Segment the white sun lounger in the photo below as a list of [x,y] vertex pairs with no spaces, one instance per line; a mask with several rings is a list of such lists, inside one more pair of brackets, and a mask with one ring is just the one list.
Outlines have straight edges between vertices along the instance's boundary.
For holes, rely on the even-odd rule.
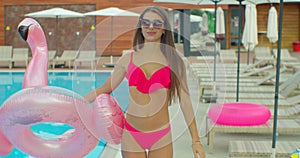
[[[249,78],[249,84],[244,84],[243,78],[240,79],[239,93],[240,92],[250,93],[259,92],[263,92],[268,93],[275,92],[274,78],[276,74],[276,72],[272,72],[271,74],[262,78]],[[285,74],[281,72],[283,72],[287,69],[284,68],[282,69],[281,70],[280,81],[280,85],[279,89],[280,93],[282,91],[281,95],[282,95],[286,97],[287,95],[284,94],[290,94],[290,90],[297,87],[295,80],[293,78],[294,75],[287,73]],[[228,86],[219,88],[219,91],[227,92],[228,93],[232,92],[236,92],[237,88],[236,87],[236,83],[234,84],[228,84]],[[289,86],[291,86],[289,89],[284,89]],[[293,84],[294,87],[292,87]]]
[[275,58],[273,56],[269,47],[265,47],[261,46],[262,47],[256,47],[254,50],[254,62],[257,61],[265,61],[266,63],[275,65]]
[[11,46],[0,46],[0,62],[3,63],[3,62],[8,63],[8,67],[11,68],[12,52],[13,47]]
[[[278,109],[278,118],[298,118],[300,115],[300,104],[296,105],[292,107],[290,107],[283,109]],[[271,111],[272,113],[274,112],[272,111]],[[272,115],[273,117],[273,114]]]
[[54,69],[56,64],[60,62],[63,62],[65,66],[66,62],[68,62],[68,67],[71,68],[71,63],[74,62],[78,54],[78,51],[76,50],[64,50],[61,56],[60,57],[56,57],[54,60],[53,58],[52,67]]
[[10,68],[11,69],[17,61],[18,62],[25,62],[25,67],[27,67],[29,58],[28,57],[29,49],[27,48],[13,48],[13,53],[10,65],[9,69]]
[[220,60],[223,62],[227,62],[236,63],[238,61],[237,58],[235,51],[236,50],[230,49],[226,49],[224,50],[220,50]]
[[[203,97],[203,94],[207,94],[206,92],[213,89],[214,85],[218,91],[221,92],[227,92],[226,89],[230,89],[227,87],[232,87],[230,92],[236,92],[236,87],[237,83],[235,79],[235,82],[228,82],[228,80],[224,79],[223,80],[218,78],[217,78],[216,82],[208,81],[204,81],[200,79],[199,78],[199,83],[200,97]],[[268,75],[264,76],[265,77],[255,79],[251,78],[246,78],[246,79],[241,78],[240,81],[240,89],[245,92],[249,88],[255,89],[255,87],[261,87],[262,85],[266,85],[270,86],[270,85],[274,86],[274,82],[272,79],[276,76],[276,72],[274,71]],[[287,70],[284,68],[283,67],[280,71],[281,73]],[[244,80],[248,80],[250,79],[250,82],[242,81]],[[273,90],[271,89],[275,90],[275,86],[274,88],[269,88],[269,89]],[[261,89],[262,92],[265,89]],[[224,100],[224,97],[220,99]],[[260,88],[257,88],[257,92],[259,89]],[[226,100],[228,99],[227,97]]]
[[[300,82],[300,71],[299,71],[296,73],[280,85],[279,90],[279,97],[282,99],[284,99],[290,96],[298,86],[298,85]],[[258,91],[250,93],[248,92],[240,92],[239,94],[239,98],[252,99],[274,99],[275,94],[275,87],[272,87],[270,88],[274,90],[273,92],[265,92],[264,90],[260,91],[256,90]],[[222,96],[225,98],[236,98],[236,92],[232,92],[226,91],[226,86],[223,91],[218,91],[218,95]]]
[[[272,133],[273,129],[273,120],[271,119],[266,123],[262,125],[252,126],[234,126],[220,125],[213,123],[208,117],[207,120],[207,127],[206,125],[207,131],[207,135],[208,137],[207,142],[209,146],[209,153],[213,153],[214,142],[215,134],[218,133],[252,133],[257,134],[268,133]],[[277,127],[279,135],[280,134],[296,134],[300,133],[300,126],[299,122],[295,119],[278,119],[278,123]]]
[[[273,69],[274,67],[271,65],[267,65],[267,66],[259,68],[255,68],[247,72],[240,73],[240,77],[243,78],[253,76],[260,76],[264,75],[269,72],[268,71]],[[225,69],[218,69],[216,75],[220,77],[232,78],[236,78],[237,76],[237,71],[232,70],[228,71]],[[206,70],[208,71],[202,70],[194,70],[195,77],[196,76],[197,76],[201,78],[210,78],[214,75],[213,72],[214,72],[213,69],[211,70]]]
[[[278,100],[278,104],[279,108],[285,108],[292,107],[300,103],[300,94],[297,95],[285,98],[279,98]],[[274,98],[270,99],[253,99],[239,98],[239,102],[246,102],[250,103],[261,104],[270,107],[274,107]],[[230,99],[219,97],[218,97],[216,101],[218,103],[225,103],[236,102],[236,99]]]
[[84,62],[86,62],[90,63],[91,69],[95,68],[98,63],[98,59],[100,59],[96,57],[96,51],[94,50],[89,50],[91,51],[85,50],[87,51],[80,51],[78,56],[75,60],[74,65],[75,65],[75,69],[77,69],[78,65],[80,65]]
[[49,68],[53,62],[53,61],[55,58],[56,54],[56,50],[49,50],[48,53],[48,62]]
[[[196,72],[201,72],[202,75],[203,73],[204,72],[213,72],[214,66],[214,64],[212,63],[193,63],[190,65],[191,71]],[[216,66],[217,70],[224,71],[226,71],[227,74],[236,74],[237,70],[237,64],[219,63],[217,63]],[[262,61],[258,61],[255,63],[247,65],[248,64],[240,64],[240,74],[247,73],[251,72],[252,70],[261,68],[263,68],[259,66],[265,61],[261,60]]]
[[[289,49],[281,49],[281,56],[280,61],[283,62],[298,62],[300,63],[298,59],[298,58],[291,56],[288,50]],[[273,54],[274,52],[274,57],[277,58],[277,49],[272,50],[274,51]]]
[[[249,140],[239,140],[235,141],[230,141],[229,144],[229,157],[232,158],[243,158],[247,157],[251,158],[255,157],[260,158],[270,158],[270,157],[272,153],[272,141],[265,141],[255,140],[257,141]],[[300,142],[298,141],[277,141],[276,144],[276,158],[286,158],[290,157],[291,153],[295,151],[296,151],[296,149],[300,147]]]

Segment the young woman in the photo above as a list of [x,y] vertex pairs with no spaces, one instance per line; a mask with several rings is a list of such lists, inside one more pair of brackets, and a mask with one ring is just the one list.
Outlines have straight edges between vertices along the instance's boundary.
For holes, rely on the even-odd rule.
[[168,20],[166,12],[162,8],[155,6],[147,7],[141,14],[137,26],[133,40],[133,47],[134,51],[128,54],[123,55],[116,65],[112,74],[107,80],[104,85],[96,89],[85,96],[88,101],[93,102],[98,94],[110,93],[116,88],[125,77],[128,79],[130,97],[130,101],[125,116],[126,120],[122,140],[122,154],[124,158],[157,158],[161,157],[166,158],[172,158],[173,154],[172,138],[170,129],[170,122],[168,108],[176,98],[179,98],[179,102],[182,110],[192,138],[192,147],[194,154],[194,158],[198,157],[205,158],[205,153],[200,141],[196,125],[196,123],[187,85],[185,67],[184,63],[180,55],[176,52],[172,35],[171,27]]

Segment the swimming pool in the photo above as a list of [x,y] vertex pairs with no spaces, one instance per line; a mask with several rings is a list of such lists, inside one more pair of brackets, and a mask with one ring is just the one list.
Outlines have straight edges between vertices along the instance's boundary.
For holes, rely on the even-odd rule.
[[[83,96],[92,90],[102,85],[110,74],[110,72],[48,72],[48,78],[49,86],[55,86],[68,89],[73,91]],[[0,72],[0,107],[2,104],[8,97],[22,89],[22,85],[24,74],[24,72]],[[44,134],[54,135],[59,134],[71,128],[70,126],[63,124],[56,124],[55,125],[49,124],[43,124],[35,126],[31,128],[35,133],[41,133],[40,130]],[[112,94],[120,104],[123,110],[125,110],[128,103],[129,102],[127,82],[125,79],[116,90]],[[100,141],[97,147],[88,154],[86,158],[98,157],[101,153],[105,145],[105,141]],[[32,157],[22,152],[15,148],[14,148],[12,152],[8,155],[2,158],[23,157]]]

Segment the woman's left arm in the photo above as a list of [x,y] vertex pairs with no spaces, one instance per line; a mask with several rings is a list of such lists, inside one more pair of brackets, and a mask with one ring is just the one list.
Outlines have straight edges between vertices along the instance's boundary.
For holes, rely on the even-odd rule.
[[200,158],[205,158],[205,152],[203,146],[202,146],[198,131],[195,118],[194,112],[190,98],[190,97],[189,93],[181,88],[182,89],[180,93],[180,105],[184,115],[185,120],[189,128],[190,133],[192,138],[192,148],[194,153],[194,157],[197,158],[200,156]]

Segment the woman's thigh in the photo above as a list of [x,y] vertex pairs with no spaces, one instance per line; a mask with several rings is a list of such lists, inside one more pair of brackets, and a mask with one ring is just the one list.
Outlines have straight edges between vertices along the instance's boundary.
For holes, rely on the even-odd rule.
[[132,136],[127,130],[124,130],[124,132],[122,138],[122,145],[121,143],[122,149],[122,157],[125,158],[146,158],[146,153],[144,149],[142,148],[141,147]]
[[148,158],[172,158],[173,156],[173,148],[172,143],[169,144],[161,148],[159,148],[154,150],[150,150],[148,154]]

